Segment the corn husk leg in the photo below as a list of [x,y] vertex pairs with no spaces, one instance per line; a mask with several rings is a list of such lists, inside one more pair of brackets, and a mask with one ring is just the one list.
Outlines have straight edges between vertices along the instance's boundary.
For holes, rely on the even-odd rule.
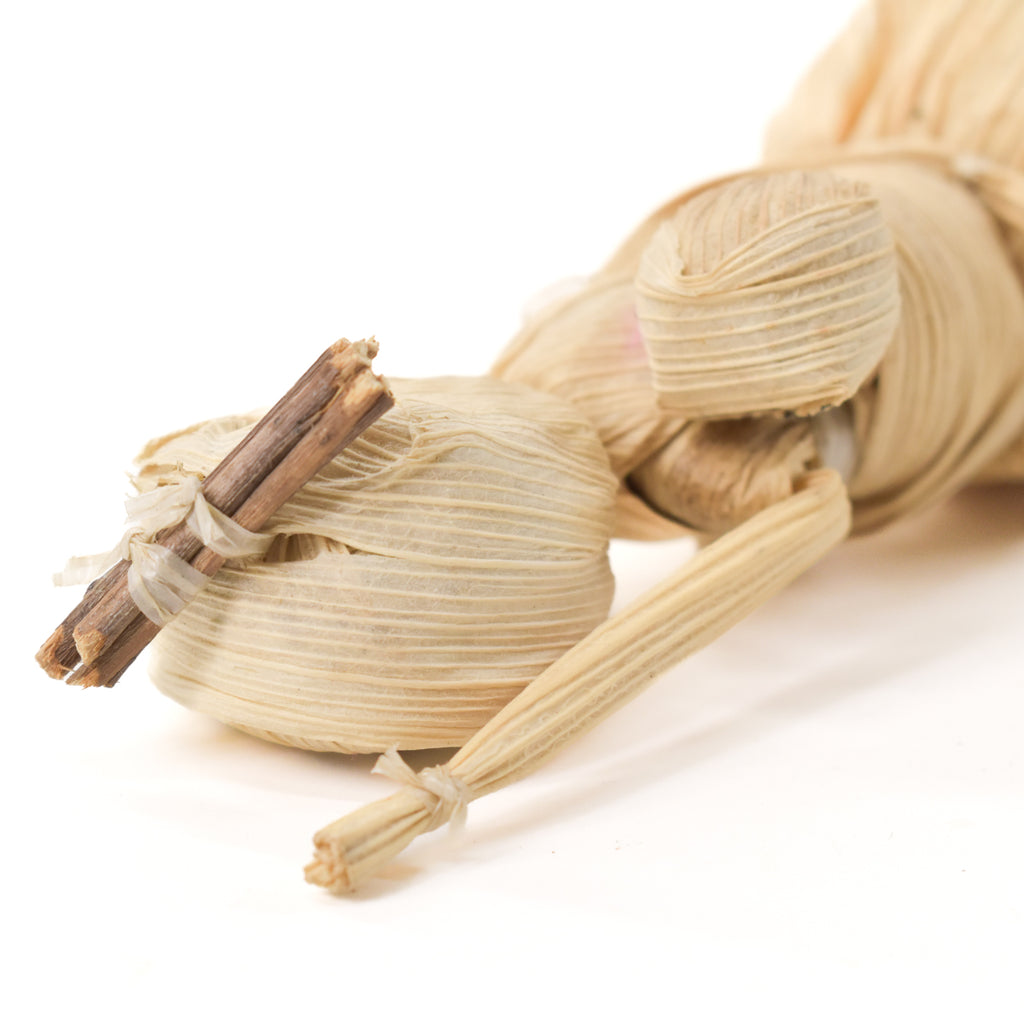
[[341,894],[357,888],[419,835],[464,812],[465,804],[527,775],[570,742],[640,693],[667,669],[708,644],[814,564],[850,531],[850,508],[845,488],[837,473],[823,469],[804,476],[794,494],[720,537],[658,586],[593,631],[529,685],[456,753],[448,765],[426,769],[389,797],[363,807],[321,830],[315,837],[316,857],[306,870],[307,880]]

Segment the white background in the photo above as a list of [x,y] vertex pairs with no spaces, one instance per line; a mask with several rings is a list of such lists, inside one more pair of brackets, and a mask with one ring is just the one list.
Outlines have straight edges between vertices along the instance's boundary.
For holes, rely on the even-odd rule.
[[[691,182],[756,162],[762,129],[808,62],[852,12],[849,0],[586,3],[21,3],[7,6],[0,32],[5,501],[3,937],[1,999],[7,1020],[344,1019],[809,1021],[1021,1020],[1024,810],[1021,489],[971,494],[874,538],[846,544],[785,593],[530,779],[474,804],[462,836],[428,835],[357,899],[337,900],[301,880],[316,829],[393,785],[368,774],[373,759],[310,754],[262,744],[179,709],[149,686],[142,660],[114,691],[75,692],[43,676],[31,655],[78,597],[47,582],[67,555],[108,548],[118,537],[125,470],[144,439],[198,419],[271,403],[336,336],[378,335],[378,369],[392,376],[483,372],[513,331],[526,300],[553,281],[594,270],[640,217]],[[615,545],[621,603],[686,556],[686,548]]]

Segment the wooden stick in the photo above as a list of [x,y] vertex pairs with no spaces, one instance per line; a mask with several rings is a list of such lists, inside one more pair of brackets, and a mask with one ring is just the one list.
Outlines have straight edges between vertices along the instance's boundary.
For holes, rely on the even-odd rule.
[[38,662],[52,678],[61,679],[80,662],[80,657],[74,638],[74,630],[85,615],[94,608],[109,591],[127,576],[127,562],[118,563],[89,585],[82,601],[65,619],[43,645],[36,656]]
[[[349,342],[342,341],[323,352],[320,356],[242,441],[204,481],[203,492],[209,502],[232,516],[251,488],[277,463],[304,433],[336,391],[338,380],[337,360],[350,350]],[[128,563],[122,560],[89,586],[83,599],[58,627],[37,654],[37,660],[51,677],[62,678],[84,658],[76,644],[75,630],[83,638],[88,654],[94,656],[92,635],[97,622],[108,623],[113,635],[128,624],[126,620],[117,620],[118,612],[125,607],[122,588],[126,580]],[[173,541],[167,536],[156,538],[187,560],[194,556],[199,547],[189,550],[190,532],[179,529]],[[84,618],[86,625],[78,629]]]
[[[381,393],[378,379],[368,372],[357,380],[326,410],[320,423],[303,437],[293,450],[257,488],[233,518],[248,530],[258,530],[287,499],[370,424],[394,403],[389,393]],[[68,683],[86,686],[111,686],[159,631],[160,627],[138,613],[127,628],[92,661],[81,665],[68,679]],[[198,570],[212,577],[224,562],[224,558],[207,548],[202,548],[192,564]],[[354,412],[360,417],[353,421]]]
[[[306,433],[339,391],[368,368],[363,359],[346,342],[327,350],[246,437],[206,478],[201,489],[208,502],[232,517],[253,490]],[[127,599],[127,575],[114,584],[80,619],[72,633],[82,663],[91,664],[134,618],[138,611],[133,602]],[[157,535],[156,540],[188,563],[196,557],[202,545],[185,524],[180,524]]]
[[[203,492],[207,500],[248,530],[259,530],[280,506],[354,438],[394,403],[385,383],[373,374],[363,350],[341,341],[326,352],[204,481]],[[139,613],[127,590],[127,562],[121,562],[91,586],[83,601],[46,642],[36,658],[50,674],[58,677],[75,668],[67,682],[88,686],[111,686],[160,629]],[[204,547],[184,524],[163,531],[156,539],[201,571],[212,576],[226,559]],[[78,658],[69,651],[68,634],[72,637]],[[373,342],[366,347],[371,358],[377,351]]]

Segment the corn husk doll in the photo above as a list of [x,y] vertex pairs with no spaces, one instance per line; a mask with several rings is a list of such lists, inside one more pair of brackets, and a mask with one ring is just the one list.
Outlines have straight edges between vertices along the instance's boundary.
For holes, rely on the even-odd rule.
[[[358,886],[419,834],[464,816],[469,802],[519,779],[782,588],[852,531],[874,530],[978,480],[1024,480],[1024,8],[1015,0],[875,0],[815,66],[770,129],[764,167],[696,187],[651,215],[585,285],[532,318],[501,354],[490,378],[394,382],[398,404],[273,516],[262,556],[228,564],[159,636],[150,669],[157,685],[176,700],[261,737],[318,750],[385,753],[379,768],[402,784],[393,794],[322,829],[306,877],[339,893]],[[612,586],[606,550],[612,534],[654,539],[691,532],[705,541],[697,556],[636,602],[608,620]],[[252,425],[249,417],[214,421],[150,444],[141,457],[137,481],[144,491],[208,472]],[[448,763],[415,774],[398,750],[458,746]]]

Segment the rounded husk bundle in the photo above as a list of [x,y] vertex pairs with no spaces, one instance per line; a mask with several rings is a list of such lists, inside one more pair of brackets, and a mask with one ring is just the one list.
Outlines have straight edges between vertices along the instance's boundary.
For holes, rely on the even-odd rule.
[[[448,379],[393,382],[397,405],[279,510],[264,530],[276,536],[265,558],[242,565],[229,563],[157,639],[150,671],[158,688],[185,705],[267,739],[312,749],[360,752],[459,745],[606,616],[614,588],[606,556],[614,485],[603,450],[585,421],[567,404],[525,388],[493,380]],[[145,489],[180,479],[183,473],[205,474],[241,439],[256,417],[232,417],[207,423],[151,444],[141,456],[137,481]]]

